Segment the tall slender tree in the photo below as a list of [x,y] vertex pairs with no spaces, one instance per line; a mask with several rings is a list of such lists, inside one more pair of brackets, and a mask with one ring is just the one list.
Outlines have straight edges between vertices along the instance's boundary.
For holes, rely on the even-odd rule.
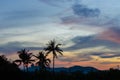
[[29,53],[29,50],[23,49],[17,52],[20,59],[15,60],[14,63],[18,63],[18,65],[22,65],[20,64],[23,63],[24,70],[25,72],[25,67],[27,72],[28,72],[28,64],[30,64],[35,60],[30,59],[32,58],[32,53]]
[[40,53],[36,56],[37,55],[32,55],[34,56],[39,60],[35,63],[39,66],[39,70],[42,71],[46,71],[46,68],[51,66],[50,65],[51,60],[45,56],[43,52],[38,52]]
[[49,41],[46,48],[43,49],[46,51],[46,56],[51,53],[52,53],[53,57],[53,74],[54,72],[55,61],[55,57],[56,59],[58,57],[57,53],[61,54],[59,55],[64,55],[62,54],[63,50],[59,47],[61,44],[57,44],[55,40],[50,40],[52,41]]

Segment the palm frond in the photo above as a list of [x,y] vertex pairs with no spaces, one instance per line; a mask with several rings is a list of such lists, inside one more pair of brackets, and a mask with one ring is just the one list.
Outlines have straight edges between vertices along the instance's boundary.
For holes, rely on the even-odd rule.
[[33,56],[37,58],[39,57],[35,55],[31,55]]
[[49,52],[50,54],[52,50],[50,50],[45,53],[45,57],[48,56]]
[[61,54],[59,55],[63,55],[63,53],[61,51],[56,51],[59,53]]
[[63,50],[59,48],[54,49],[57,51],[63,52]]
[[33,59],[29,60],[29,61],[34,62],[36,60],[31,60]]

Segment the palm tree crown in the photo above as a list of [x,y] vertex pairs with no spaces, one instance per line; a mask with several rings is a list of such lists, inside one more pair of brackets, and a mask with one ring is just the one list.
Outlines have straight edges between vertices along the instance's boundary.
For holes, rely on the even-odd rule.
[[61,50],[59,46],[62,44],[56,44],[56,41],[55,40],[51,40],[47,45],[48,45],[45,49],[46,52],[47,50],[46,57],[49,53],[53,52],[52,53],[55,59],[56,57],[57,59],[57,51],[60,55],[64,55],[61,53],[63,52],[62,48]]
[[39,65],[39,70],[43,71],[46,70],[46,67],[50,67],[50,64],[51,60],[45,56],[43,52],[39,52],[39,54],[37,56],[33,55],[34,56],[39,60],[35,63]]
[[17,52],[20,59],[14,60],[16,61],[13,61],[18,63],[19,62],[18,66],[19,64],[20,66],[22,62],[25,69],[25,66],[28,72],[28,66],[29,62],[30,64],[35,60],[30,59],[32,58],[32,53],[29,53],[29,50],[23,49],[22,50]]

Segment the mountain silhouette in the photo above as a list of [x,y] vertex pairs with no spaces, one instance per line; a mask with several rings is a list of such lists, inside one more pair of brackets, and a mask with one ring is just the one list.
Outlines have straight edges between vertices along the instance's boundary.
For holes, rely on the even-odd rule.
[[[93,67],[89,67],[77,66],[70,66],[72,67],[64,68],[66,67],[61,67],[55,68],[55,72],[69,72],[67,73],[71,72],[74,72],[79,71],[86,74],[86,73],[99,71],[99,70]],[[35,70],[39,70],[40,69],[36,66],[33,66],[29,67],[28,71],[29,69],[29,71],[34,72]],[[48,71],[52,71],[52,68],[47,68]]]

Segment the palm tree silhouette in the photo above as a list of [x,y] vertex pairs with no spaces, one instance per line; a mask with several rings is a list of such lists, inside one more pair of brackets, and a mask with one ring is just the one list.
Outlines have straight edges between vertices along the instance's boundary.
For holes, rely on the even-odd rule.
[[34,56],[39,60],[35,63],[38,64],[39,68],[39,70],[44,71],[46,71],[46,68],[49,67],[50,67],[51,60],[45,56],[43,52],[42,51],[40,52],[39,53],[37,56],[33,55]]
[[47,50],[46,55],[46,56],[51,53],[52,53],[53,57],[53,74],[54,72],[55,61],[55,57],[56,59],[58,55],[56,54],[59,53],[60,55],[64,55],[61,53],[63,52],[62,48],[61,50],[59,46],[62,44],[56,44],[56,41],[54,40],[50,40],[52,41],[49,41],[47,45],[49,45],[45,48],[44,49],[46,52]]
[[15,60],[14,63],[18,63],[18,66],[22,65],[20,64],[23,63],[24,70],[25,72],[25,67],[27,72],[28,72],[28,64],[31,64],[34,60],[31,59],[32,55],[32,53],[29,53],[29,50],[23,49],[17,52],[20,59]]

